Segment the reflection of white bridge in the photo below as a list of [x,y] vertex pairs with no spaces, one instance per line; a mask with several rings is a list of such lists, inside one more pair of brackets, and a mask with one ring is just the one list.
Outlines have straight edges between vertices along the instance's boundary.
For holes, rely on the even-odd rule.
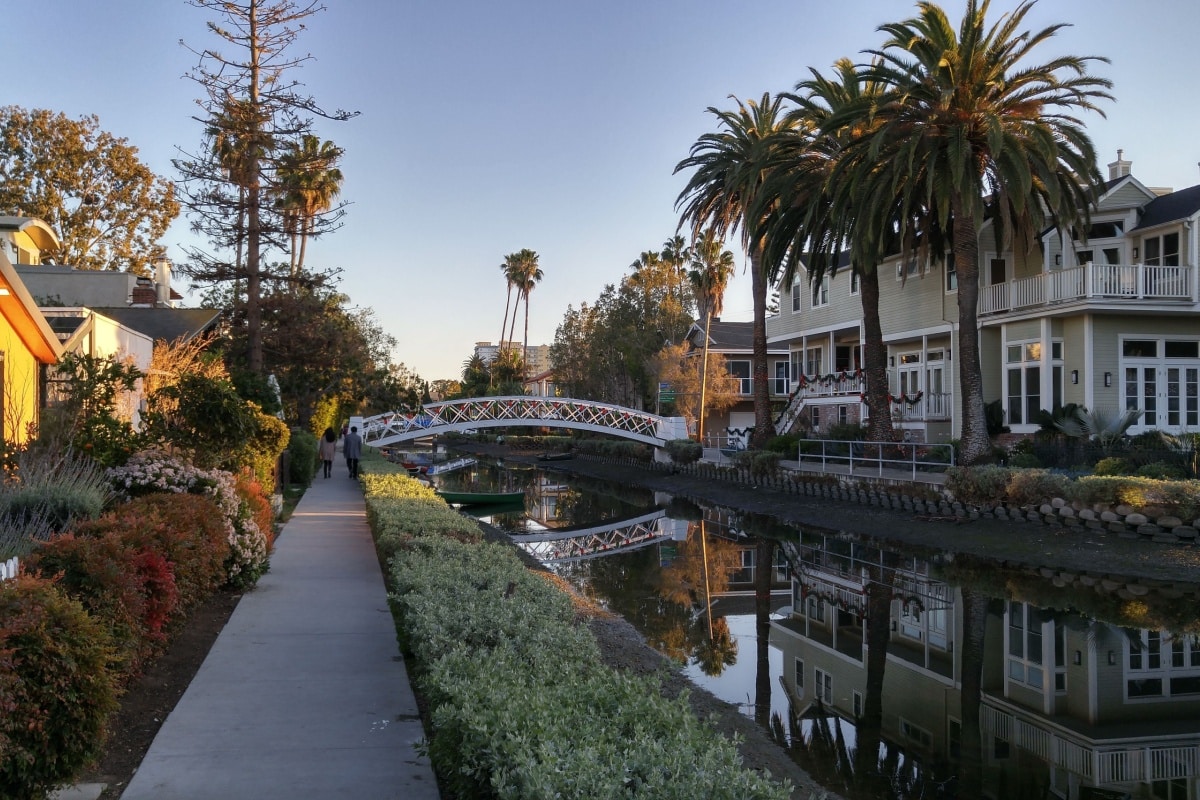
[[551,530],[535,534],[509,534],[515,543],[543,563],[562,563],[583,560],[641,548],[663,540],[686,540],[688,524],[686,520],[669,519],[663,509],[639,517],[621,520],[583,529]]
[[669,440],[688,436],[685,418],[679,417],[664,417],[640,410],[591,401],[554,397],[507,396],[464,399],[426,404],[418,413],[391,412],[366,418],[363,424],[364,444],[377,447],[444,433],[513,426],[568,428],[614,435],[661,447]]

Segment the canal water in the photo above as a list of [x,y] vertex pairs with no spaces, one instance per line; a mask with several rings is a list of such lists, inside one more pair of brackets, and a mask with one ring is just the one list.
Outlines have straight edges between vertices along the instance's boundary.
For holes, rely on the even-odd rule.
[[482,464],[441,480],[456,488],[525,491],[525,506],[479,509],[480,515],[589,597],[633,623],[654,648],[682,664],[688,677],[764,725],[809,773],[840,795],[857,798],[1142,798],[1200,800],[1200,584],[1157,585],[1115,575],[1071,574],[1049,567],[1012,568],[947,552],[902,551],[716,507],[704,508],[645,490],[511,465]]

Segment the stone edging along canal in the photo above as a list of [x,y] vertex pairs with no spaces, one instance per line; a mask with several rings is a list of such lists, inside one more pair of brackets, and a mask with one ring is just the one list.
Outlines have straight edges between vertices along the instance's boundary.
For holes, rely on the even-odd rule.
[[502,445],[473,443],[462,449],[534,464],[549,471],[587,476],[659,491],[704,505],[716,505],[773,518],[802,528],[889,542],[993,560],[1009,565],[1093,576],[1113,575],[1167,584],[1200,582],[1200,549],[1192,538],[1172,534],[1139,515],[1121,515],[1111,512],[1085,514],[1063,505],[1047,504],[1037,509],[999,508],[985,512],[949,502],[926,486],[907,494],[902,486],[848,486],[821,476],[796,475],[759,481],[732,470],[704,475],[670,464],[654,465],[582,454],[565,461],[539,462],[534,454],[517,453]]

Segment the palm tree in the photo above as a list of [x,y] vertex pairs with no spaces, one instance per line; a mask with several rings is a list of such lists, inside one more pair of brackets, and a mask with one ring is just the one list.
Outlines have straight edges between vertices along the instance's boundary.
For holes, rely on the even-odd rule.
[[1040,64],[1027,63],[1034,48],[1057,34],[1062,23],[1034,32],[1018,30],[1034,1],[1025,0],[991,27],[986,23],[990,0],[969,0],[957,32],[941,8],[930,2],[918,3],[919,16],[879,28],[889,36],[880,50],[870,51],[879,61],[867,70],[867,77],[894,92],[893,101],[879,105],[877,128],[867,137],[873,162],[879,166],[858,182],[859,196],[885,199],[864,209],[878,223],[887,218],[883,207],[898,197],[901,209],[925,207],[927,214],[898,220],[901,242],[933,224],[951,232],[958,284],[959,326],[957,352],[962,408],[962,461],[971,465],[991,455],[984,410],[977,318],[979,234],[986,215],[992,214],[999,240],[1032,242],[1049,215],[1060,228],[1083,223],[1101,180],[1092,144],[1075,113],[1100,110],[1096,102],[1110,98],[1111,81],[1087,74],[1089,62],[1107,59],[1064,55]]
[[681,225],[691,224],[694,239],[708,226],[721,238],[740,230],[742,245],[750,259],[753,305],[753,383],[756,424],[751,439],[752,446],[762,448],[775,431],[770,413],[765,319],[769,277],[773,270],[763,261],[767,240],[763,224],[772,209],[758,210],[758,201],[772,152],[782,137],[794,132],[795,121],[784,115],[781,98],[764,93],[760,102],[736,100],[737,111],[721,111],[711,107],[707,110],[718,118],[718,132],[704,134],[692,145],[689,156],[676,166],[675,173],[689,168],[695,170],[676,202],[677,208],[682,206]]
[[[544,275],[538,264],[539,255],[535,251],[525,248],[517,252],[505,256],[504,269],[511,293],[514,288],[517,293],[517,302],[513,309],[513,315],[508,338],[510,342],[515,332],[516,311],[523,299],[525,303],[525,332],[521,360],[524,365],[527,361],[528,319],[529,295]],[[502,330],[501,350],[505,349]],[[508,322],[507,306],[504,322]]]
[[703,232],[691,250],[692,268],[688,274],[704,320],[704,344],[700,376],[700,396],[698,412],[698,439],[703,444],[709,346],[711,321],[714,315],[718,316],[722,313],[724,294],[734,269],[734,257],[731,251],[723,249],[724,243],[710,229]]
[[676,288],[681,308],[686,302],[684,295],[684,287],[687,280],[687,268],[692,258],[692,249],[682,235],[676,234],[665,241],[660,256],[661,260],[671,268],[676,277]]
[[[337,165],[344,152],[330,141],[322,142],[317,136],[305,134],[280,157],[277,169],[277,177],[279,197],[278,203],[284,212],[293,235],[293,248],[291,270],[293,277],[303,269],[307,240],[313,233],[315,219],[331,209],[340,192],[344,177]],[[295,238],[299,238],[299,255],[295,254]]]
[[500,268],[505,277],[507,290],[506,307],[501,332],[498,343],[498,350],[504,350],[505,334],[508,329],[509,312],[511,307],[513,291],[516,282],[518,254],[514,253],[505,256]]

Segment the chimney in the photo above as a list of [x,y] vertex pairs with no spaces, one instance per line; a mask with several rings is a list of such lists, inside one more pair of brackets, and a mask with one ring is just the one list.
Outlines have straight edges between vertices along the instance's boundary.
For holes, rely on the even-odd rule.
[[161,255],[154,260],[156,303],[159,307],[172,307],[171,296],[171,274],[172,262],[165,255]]
[[1115,180],[1122,177],[1128,176],[1131,172],[1131,162],[1123,159],[1123,149],[1118,149],[1117,154],[1117,160],[1108,164],[1109,174],[1109,180]]

